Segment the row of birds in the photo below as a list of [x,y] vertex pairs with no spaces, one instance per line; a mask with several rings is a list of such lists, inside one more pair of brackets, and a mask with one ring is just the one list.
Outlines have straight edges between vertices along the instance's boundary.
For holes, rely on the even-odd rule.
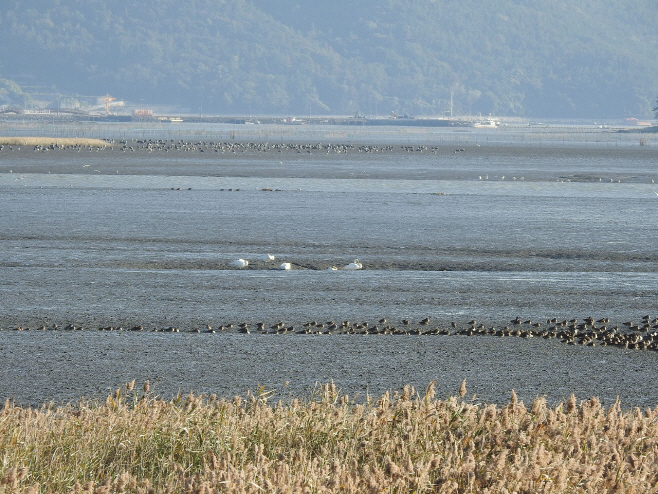
[[[519,337],[527,338],[538,337],[546,339],[556,338],[566,344],[592,346],[614,346],[622,348],[658,350],[658,319],[645,315],[638,324],[629,321],[622,324],[631,331],[620,330],[619,326],[608,327],[609,320],[605,317],[596,321],[592,318],[566,320],[548,319],[544,330],[542,323],[516,318],[500,329],[479,324],[474,320],[470,321],[467,327],[458,329],[456,321],[451,323],[451,329],[430,326],[430,317],[425,317],[416,324],[404,318],[394,327],[385,317],[372,324],[368,322],[332,321],[322,322],[310,321],[297,328],[281,321],[269,326],[260,321],[254,325],[244,322],[237,324],[226,324],[215,329],[208,324],[203,330],[197,328],[187,332],[200,333],[235,332],[249,334],[253,331],[263,334],[299,334],[322,335],[338,334],[351,335],[433,335]],[[51,327],[41,326],[34,329],[41,330],[56,330],[79,331],[85,328],[71,324],[61,327],[53,323]],[[128,328],[109,326],[97,328],[101,331],[148,331],[141,325]],[[170,326],[150,330],[155,332],[176,333],[181,332],[180,328]],[[19,326],[12,329],[22,331],[30,328]]]
[[[149,152],[158,151],[183,151],[204,152],[209,151],[223,153],[241,153],[249,151],[264,152],[304,152],[309,153],[319,151],[321,152],[343,154],[353,150],[361,153],[370,153],[393,152],[397,147],[390,145],[362,145],[356,148],[353,144],[313,143],[285,143],[251,142],[192,141],[157,139],[142,139],[132,140],[122,139],[117,141],[113,139],[103,139],[107,143],[105,147],[93,147],[96,151],[104,149],[110,150],[117,149],[121,151],[134,151],[145,150]],[[33,152],[44,152],[58,150],[92,150],[92,146],[50,144],[52,145],[33,145]],[[439,146],[430,147],[422,145],[414,146],[403,145],[399,148],[408,153],[421,153],[429,151],[435,154],[439,151]],[[466,151],[462,148],[455,150],[455,153]],[[15,147],[8,145],[8,150],[13,151]],[[0,152],[5,147],[0,145]],[[15,148],[20,150],[20,146]]]
[[[276,152],[292,151],[298,153],[304,152],[309,153],[316,151],[341,154],[354,150],[360,153],[369,153],[392,152],[397,148],[391,145],[362,145],[356,148],[353,144],[311,143],[281,143],[259,142],[244,142],[192,141],[177,140],[148,139],[132,141],[124,140],[119,141],[121,149],[133,151],[143,149],[150,151],[158,150],[195,151],[205,152],[207,150],[224,153],[234,153],[250,151],[265,152],[271,151]],[[403,146],[399,147],[408,153],[429,151],[427,146]],[[439,150],[438,146],[432,146],[431,151],[435,153]]]
[[[241,258],[229,262],[229,266],[240,269],[245,268],[249,266],[249,261]],[[355,260],[339,269],[345,270],[358,270],[363,269],[363,265],[357,258]],[[275,256],[268,254],[264,254],[257,259],[261,261],[268,262],[275,261]],[[279,265],[278,270],[291,270],[293,265],[289,262],[284,262]],[[330,266],[326,271],[338,271],[339,268],[335,266]]]

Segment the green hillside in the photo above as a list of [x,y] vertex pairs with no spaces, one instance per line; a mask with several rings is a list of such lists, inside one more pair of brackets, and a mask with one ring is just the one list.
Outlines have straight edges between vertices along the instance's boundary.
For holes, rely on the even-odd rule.
[[[658,91],[658,4],[641,0],[580,0],[569,2],[550,0],[379,0],[316,2],[293,0],[205,0],[141,2],[134,0],[36,0],[29,2],[7,2],[0,10],[0,77],[23,86],[55,86],[59,92],[69,94],[109,94],[125,100],[177,105],[212,113],[302,114],[405,113],[420,115],[445,115],[453,94],[454,114],[487,114],[544,117],[649,117]],[[0,103],[14,102],[21,91],[9,92],[0,82]]]

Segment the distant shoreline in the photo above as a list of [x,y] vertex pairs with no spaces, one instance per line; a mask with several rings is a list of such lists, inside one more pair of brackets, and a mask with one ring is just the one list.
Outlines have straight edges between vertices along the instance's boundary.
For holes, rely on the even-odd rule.
[[166,125],[192,124],[257,125],[275,125],[284,127],[306,127],[304,126],[375,128],[387,127],[414,128],[443,128],[447,129],[480,128],[488,129],[523,128],[535,129],[540,128],[565,129],[569,128],[629,132],[627,133],[658,132],[658,126],[647,127],[646,124],[636,126],[621,118],[602,121],[594,119],[555,119],[527,118],[506,116],[486,117],[479,115],[465,115],[449,117],[441,116],[382,116],[316,115],[312,116],[260,115],[224,115],[210,114],[206,115],[177,113],[148,116],[138,116],[127,114],[92,114],[81,112],[54,111],[45,113],[6,112],[0,112],[0,122],[23,124],[101,124],[105,123],[118,124],[147,125],[159,124]]

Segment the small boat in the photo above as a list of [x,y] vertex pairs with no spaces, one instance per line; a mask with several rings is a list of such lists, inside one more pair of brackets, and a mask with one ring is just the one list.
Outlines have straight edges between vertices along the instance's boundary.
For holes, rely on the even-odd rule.
[[487,119],[482,121],[476,122],[473,126],[476,128],[497,128],[500,124],[501,123],[497,121],[490,118]]

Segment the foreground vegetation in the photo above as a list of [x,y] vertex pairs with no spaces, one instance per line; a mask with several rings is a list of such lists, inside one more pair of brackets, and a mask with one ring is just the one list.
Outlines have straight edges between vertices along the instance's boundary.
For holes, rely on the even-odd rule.
[[540,397],[528,409],[513,393],[508,404],[502,407],[465,401],[466,388],[463,382],[458,398],[435,399],[433,382],[422,395],[411,388],[358,404],[340,393],[333,384],[324,385],[307,401],[268,403],[269,392],[262,390],[230,401],[190,394],[166,401],[149,394],[148,381],[138,393],[132,381],[101,403],[85,401],[63,407],[21,408],[7,401],[0,411],[0,492],[148,493],[153,492],[455,492],[533,492],[656,492],[658,433],[656,423],[658,409],[623,411],[618,402],[606,408],[595,398],[578,403],[573,395],[567,402],[550,408]]

